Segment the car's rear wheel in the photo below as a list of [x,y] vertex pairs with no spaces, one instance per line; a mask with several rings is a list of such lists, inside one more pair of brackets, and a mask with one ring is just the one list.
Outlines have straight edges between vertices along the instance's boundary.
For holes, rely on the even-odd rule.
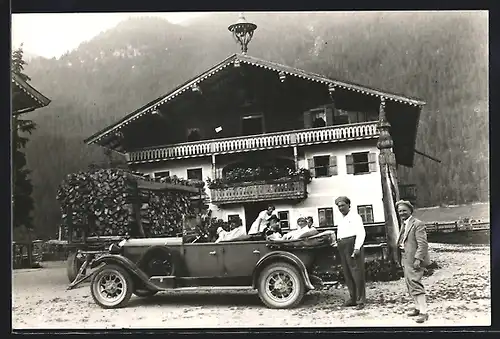
[[277,262],[265,267],[259,276],[258,287],[259,296],[265,305],[271,308],[291,308],[295,307],[301,302],[305,292],[305,284],[298,269],[289,263],[281,262]]
[[[84,264],[85,260],[78,255],[77,252],[72,252],[68,255],[67,262],[67,276],[70,283],[74,281],[75,280],[82,265]],[[86,270],[85,270],[81,273],[86,274]]]
[[130,299],[133,291],[133,282],[128,272],[120,266],[114,265],[105,265],[94,274],[91,283],[91,293],[94,300],[100,307],[108,309],[113,308],[119,308],[125,306]]

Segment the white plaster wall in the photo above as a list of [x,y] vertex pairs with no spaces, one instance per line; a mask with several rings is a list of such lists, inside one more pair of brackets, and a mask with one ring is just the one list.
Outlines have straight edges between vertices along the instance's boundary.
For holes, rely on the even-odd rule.
[[376,141],[359,143],[354,142],[329,145],[315,145],[304,148],[304,155],[299,160],[299,167],[309,168],[306,160],[315,156],[328,155],[337,157],[337,164],[338,174],[330,177],[314,178],[308,186],[308,198],[294,206],[294,215],[313,216],[315,224],[318,225],[318,208],[332,207],[334,215],[334,222],[336,225],[341,215],[334,202],[335,198],[342,195],[348,196],[351,201],[351,208],[356,210],[358,205],[373,205],[373,210],[374,222],[384,222],[384,213],[380,172],[377,158],[377,171],[369,173],[356,175],[347,173],[345,156],[354,152],[372,152],[378,155],[379,151],[376,146]]
[[[324,155],[336,156],[338,172],[336,176],[320,178],[313,178],[307,189],[309,198],[297,203],[293,202],[275,203],[276,211],[289,211],[290,228],[295,228],[297,218],[301,216],[313,216],[315,225],[318,225],[318,208],[333,207],[334,223],[336,224],[340,217],[340,213],[334,203],[335,198],[341,195],[349,196],[352,206],[356,210],[358,205],[373,205],[374,222],[385,222],[384,214],[380,173],[377,157],[377,172],[357,175],[347,174],[345,156],[353,152],[373,152],[378,155],[379,151],[376,147],[376,140],[365,141],[306,146],[299,148],[299,167],[308,168],[307,159],[317,156]],[[203,157],[204,158],[184,159],[174,160],[158,164],[152,168],[150,163],[148,168],[137,168],[139,172],[150,173],[169,170],[171,176],[175,175],[181,178],[187,178],[187,169],[194,168],[202,168],[203,181],[212,176],[211,157]],[[243,204],[219,207],[210,203],[209,207],[213,212],[213,216],[227,220],[227,216],[233,214],[239,214],[244,224],[246,223]],[[219,157],[216,167],[220,168],[225,165]],[[207,194],[210,195],[210,190],[206,187]]]

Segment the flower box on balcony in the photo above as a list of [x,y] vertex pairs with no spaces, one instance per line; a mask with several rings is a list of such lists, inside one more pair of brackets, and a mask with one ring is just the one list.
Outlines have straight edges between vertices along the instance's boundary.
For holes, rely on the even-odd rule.
[[292,178],[282,178],[278,179],[249,182],[243,182],[219,185],[210,189],[212,203],[217,204],[225,204],[262,201],[281,200],[298,200],[307,198],[306,182],[304,177],[296,177]]

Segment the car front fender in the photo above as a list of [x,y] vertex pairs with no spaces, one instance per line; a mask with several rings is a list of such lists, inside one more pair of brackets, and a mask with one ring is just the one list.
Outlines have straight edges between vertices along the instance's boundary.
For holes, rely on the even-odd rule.
[[138,268],[136,264],[129,259],[121,255],[113,254],[105,254],[92,262],[91,268],[95,268],[103,264],[112,264],[117,265],[123,268],[128,272],[135,278],[139,279],[147,288],[153,291],[157,291],[158,289],[155,285],[150,282],[148,277],[143,271]]
[[257,263],[255,267],[253,272],[252,285],[253,288],[257,288],[257,283],[259,275],[263,268],[269,264],[275,262],[283,261],[289,263],[293,265],[298,269],[301,274],[306,286],[310,291],[315,289],[309,277],[306,267],[300,258],[294,254],[289,252],[281,251],[274,251],[267,254],[260,259]]

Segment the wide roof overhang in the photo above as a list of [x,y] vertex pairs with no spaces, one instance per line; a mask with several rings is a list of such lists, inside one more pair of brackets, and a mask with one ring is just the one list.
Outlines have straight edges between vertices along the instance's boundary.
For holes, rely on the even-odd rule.
[[11,72],[12,94],[12,114],[16,115],[29,112],[34,110],[40,108],[47,106],[52,101],[46,97],[32,86],[21,78],[17,73]]
[[412,166],[416,136],[421,108],[426,103],[418,99],[387,92],[357,84],[332,79],[313,73],[242,54],[233,54],[218,64],[198,76],[193,78],[164,95],[152,101],[124,117],[117,122],[96,133],[85,140],[87,144],[97,144],[124,153],[124,149],[120,146],[121,130],[135,121],[143,117],[157,113],[159,108],[167,105],[174,100],[182,100],[182,94],[195,88],[216,75],[220,75],[221,71],[232,65],[237,66],[241,64],[245,64],[275,72],[282,76],[291,76],[317,83],[323,84],[329,88],[337,89],[384,100],[388,108],[387,117],[392,126],[391,131],[395,144],[395,151],[398,163],[407,166]]

